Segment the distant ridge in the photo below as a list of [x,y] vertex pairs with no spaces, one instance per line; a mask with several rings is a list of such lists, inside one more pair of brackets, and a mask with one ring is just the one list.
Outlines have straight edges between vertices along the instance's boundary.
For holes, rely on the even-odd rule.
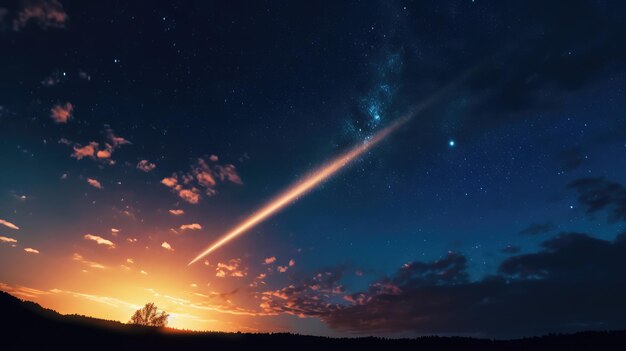
[[324,351],[335,350],[439,350],[472,351],[509,350],[513,351],[540,350],[552,351],[559,350],[626,350],[626,330],[618,331],[593,331],[570,334],[558,334],[511,340],[495,340],[458,337],[443,337],[433,336],[410,339],[387,339],[375,337],[347,338],[333,338],[299,335],[286,333],[274,334],[227,333],[215,332],[189,332],[172,329],[163,330],[147,327],[133,326],[118,322],[77,315],[63,315],[53,310],[44,308],[37,303],[21,300],[5,292],[0,291],[0,309],[2,320],[0,350],[107,350],[111,351],[130,350],[228,350],[287,350],[316,349]]

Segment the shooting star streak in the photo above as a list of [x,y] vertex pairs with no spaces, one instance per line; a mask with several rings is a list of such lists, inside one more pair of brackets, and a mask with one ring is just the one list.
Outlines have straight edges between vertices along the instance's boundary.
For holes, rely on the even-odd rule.
[[306,193],[330,177],[371,148],[401,127],[426,108],[431,106],[454,87],[455,87],[469,75],[469,71],[458,79],[448,85],[431,96],[420,105],[398,119],[388,126],[361,143],[328,162],[308,175],[302,180],[296,183],[280,194],[229,232],[216,242],[198,255],[187,265],[191,265],[269,217],[289,204],[298,199],[298,197]]

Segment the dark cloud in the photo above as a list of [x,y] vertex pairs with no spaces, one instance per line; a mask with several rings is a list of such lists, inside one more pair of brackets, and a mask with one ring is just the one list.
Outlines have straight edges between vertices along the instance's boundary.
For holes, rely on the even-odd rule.
[[569,184],[569,188],[575,189],[578,194],[578,201],[587,208],[587,213],[591,215],[601,211],[608,211],[608,221],[622,221],[626,220],[626,189],[621,184],[607,180],[603,178],[583,178],[574,181]]
[[312,282],[265,293],[266,312],[286,312],[298,315],[319,317],[333,329],[359,333],[383,333],[412,332],[418,334],[457,334],[505,337],[591,329],[617,329],[626,327],[626,280],[622,279],[622,270],[626,265],[626,237],[622,235],[612,242],[599,239],[580,233],[565,233],[544,242],[540,252],[513,256],[502,262],[497,274],[477,281],[469,281],[465,256],[453,252],[441,260],[429,263],[417,262],[404,265],[393,276],[382,279],[370,285],[368,291],[343,296],[351,304],[335,303],[332,287],[340,286],[338,274],[328,274],[330,283],[323,294],[310,289]]
[[548,233],[556,229],[555,225],[549,222],[544,222],[546,223],[535,223],[530,225],[519,232],[520,235],[536,235]]

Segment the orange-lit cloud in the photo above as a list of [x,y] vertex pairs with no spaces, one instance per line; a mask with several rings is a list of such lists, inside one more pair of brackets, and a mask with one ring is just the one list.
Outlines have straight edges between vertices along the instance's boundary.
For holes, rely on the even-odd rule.
[[185,173],[181,172],[175,173],[170,177],[165,178],[160,182],[167,186],[181,198],[186,201],[193,204],[197,204],[202,198],[201,194],[203,191],[206,196],[214,196],[217,192],[216,188],[219,182],[229,182],[237,184],[242,184],[241,178],[237,173],[234,165],[229,164],[225,165],[221,165],[217,164],[218,157],[211,156],[208,161],[203,158],[198,158],[192,166],[190,171]]
[[0,242],[7,243],[17,243],[17,240],[13,238],[2,236],[0,236]]
[[295,264],[295,260],[291,259],[288,264],[290,266],[288,267],[293,267]]
[[168,242],[163,242],[161,245],[161,247],[165,249],[170,251],[174,251],[174,250]]
[[100,189],[103,189],[103,187],[99,181],[91,178],[87,178],[87,183],[93,187]]
[[247,275],[247,268],[243,267],[242,268],[241,259],[232,259],[225,263],[219,262],[216,267],[216,277],[222,278],[229,277],[235,277],[239,278],[243,277]]
[[58,104],[52,107],[50,116],[54,121],[56,123],[67,123],[73,116],[73,112],[74,108],[73,104],[68,102],[64,104]]
[[130,258],[128,258],[127,257],[126,262],[130,264],[134,264],[134,259]]
[[106,268],[105,266],[99,263],[85,259],[83,256],[77,253],[73,253],[72,260],[82,263],[92,268],[102,269]]
[[112,148],[116,149],[123,145],[131,144],[132,143],[128,140],[122,137],[115,135],[114,131],[110,128],[107,127],[106,130],[108,139],[112,145]]
[[32,253],[37,254],[41,253],[36,249],[30,248],[24,248],[24,251],[28,253]]
[[184,214],[185,213],[184,210],[180,209],[170,209],[169,212],[170,213],[173,215],[179,216]]
[[270,264],[275,262],[276,261],[276,257],[274,256],[270,257],[264,259],[264,264]]
[[96,142],[90,142],[88,145],[82,146],[80,144],[76,144],[73,148],[73,152],[71,156],[79,160],[80,160],[86,157],[94,158],[95,156],[96,151],[98,147],[98,143]]
[[13,30],[18,31],[25,27],[30,23],[36,23],[41,29],[60,28],[64,28],[69,18],[62,5],[58,0],[40,0],[27,2],[28,5],[22,8],[13,22]]
[[191,189],[183,189],[178,192],[179,197],[180,197],[184,200],[192,204],[197,204],[199,201],[201,197],[200,196],[195,188]]
[[47,295],[51,293],[41,290],[23,286],[17,285],[11,285],[4,283],[0,282],[0,290],[4,291],[17,296],[28,299],[37,299],[42,295]]
[[18,230],[19,230],[19,227],[16,225],[10,222],[3,219],[0,219],[0,225],[6,226],[7,227],[11,229]]
[[136,167],[136,168],[145,172],[149,172],[155,169],[156,168],[156,164],[152,163],[147,160],[142,160],[140,161],[139,161]]
[[96,235],[89,234],[85,234],[87,235],[84,235],[84,239],[87,240],[95,241],[98,245],[104,245],[110,248],[115,248],[115,244],[111,241]]
[[277,269],[278,272],[283,273],[287,271],[289,267],[287,266],[278,266]]
[[180,226],[180,230],[198,230],[202,229],[202,226],[200,224],[196,223],[191,223],[193,224],[185,224]]
[[177,178],[173,176],[174,177],[167,177],[162,179],[161,182],[163,184],[171,188],[176,186],[178,182]]
[[108,148],[107,149],[99,150],[96,154],[97,158],[102,159],[106,159],[111,158],[112,153],[112,149]]

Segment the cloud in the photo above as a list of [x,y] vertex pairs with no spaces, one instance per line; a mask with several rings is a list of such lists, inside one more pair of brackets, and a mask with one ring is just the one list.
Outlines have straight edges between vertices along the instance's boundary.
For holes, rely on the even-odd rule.
[[239,278],[247,276],[247,268],[242,266],[241,259],[232,259],[225,263],[219,262],[216,267],[216,277],[222,278],[229,277],[234,277]]
[[546,223],[538,223],[532,224],[525,228],[518,233],[521,235],[536,235],[548,233],[556,229],[555,225],[549,222],[544,222]]
[[98,143],[96,142],[90,142],[88,145],[82,146],[79,144],[75,144],[73,147],[73,152],[71,156],[79,160],[80,160],[86,157],[94,158],[95,156],[96,151],[98,148]]
[[84,239],[87,240],[95,241],[98,245],[104,245],[110,248],[115,248],[115,244],[111,241],[103,238],[99,236],[90,234],[86,234],[85,236],[84,234]]
[[183,215],[185,213],[184,210],[180,209],[170,209],[169,212],[171,214],[177,216]]
[[200,224],[196,223],[191,223],[193,224],[185,224],[180,226],[180,230],[198,230],[202,229],[202,226]]
[[234,165],[230,164],[221,165],[217,163],[218,158],[211,156],[208,161],[201,157],[196,160],[191,166],[191,170],[186,173],[181,172],[175,173],[170,177],[165,178],[160,182],[173,190],[179,197],[188,202],[196,205],[202,198],[201,194],[202,192],[207,196],[212,196],[217,193],[217,189],[219,183],[229,182],[237,184],[242,184],[241,178],[237,173]]
[[287,271],[289,267],[287,266],[278,266],[277,269],[278,272],[283,273]]
[[[73,152],[71,156],[79,160],[85,158],[89,158],[108,165],[114,165],[115,161],[111,159],[113,152],[118,149],[123,145],[131,144],[129,141],[121,137],[116,136],[111,128],[107,127],[105,129],[108,142],[104,142],[104,147],[100,149],[100,143],[93,141],[84,146],[78,143],[74,143],[73,148]],[[59,141],[59,143],[67,145],[72,145],[72,142],[62,137]]]
[[125,138],[115,135],[114,130],[109,127],[108,126],[105,130],[108,139],[111,144],[113,149],[117,149],[123,145],[133,144]]
[[287,313],[305,317],[318,317],[333,329],[346,332],[371,333],[458,334],[506,338],[560,332],[570,332],[592,329],[624,329],[626,324],[622,311],[626,310],[626,280],[622,279],[623,269],[626,265],[626,234],[619,235],[612,241],[598,239],[582,233],[564,233],[543,242],[538,252],[511,256],[501,263],[496,274],[475,281],[469,279],[467,259],[464,255],[454,253],[434,262],[413,262],[403,265],[392,275],[373,282],[366,291],[344,294],[344,303],[336,302],[331,291],[338,291],[340,274],[329,272],[317,280],[326,284],[319,284],[314,280],[263,293],[262,309],[267,312]]
[[144,275],[148,275],[148,273],[146,271],[142,270],[141,269],[140,274]]
[[587,213],[591,215],[601,211],[608,211],[608,220],[612,222],[619,221],[626,221],[626,189],[621,184],[607,180],[603,178],[583,178],[574,181],[569,184],[569,188],[575,189],[578,194],[578,201],[587,208]]
[[165,242],[164,241],[161,245],[161,247],[165,249],[170,251],[174,251],[174,250],[169,243]]
[[161,180],[161,183],[168,187],[172,188],[176,186],[178,181],[176,178],[177,177],[166,177]]
[[107,268],[103,265],[99,263],[85,259],[83,256],[77,253],[73,253],[72,260],[82,263],[92,268],[100,269],[104,269]]
[[291,259],[288,264],[290,268],[291,267],[295,266],[295,260]]
[[100,159],[107,159],[111,157],[112,153],[112,149],[108,148],[106,149],[97,151],[96,156]]
[[17,243],[17,240],[13,238],[2,236],[0,236],[0,242],[5,243]]
[[136,167],[138,167],[136,168],[145,172],[149,172],[155,169],[156,167],[156,165],[155,164],[150,162],[147,160],[143,160],[139,161]]
[[21,229],[19,227],[12,223],[3,219],[0,219],[0,225],[2,225],[11,229],[17,230]]
[[40,252],[36,249],[31,248],[27,247],[29,248],[24,248],[24,251],[28,253],[30,253],[39,254]]
[[91,178],[87,178],[87,183],[93,187],[100,189],[103,189],[103,187],[99,181]]
[[30,299],[36,299],[43,295],[48,295],[51,293],[49,292],[29,287],[17,285],[11,285],[4,283],[0,282],[0,290],[5,291],[13,295],[19,296],[23,298]]
[[193,188],[191,189],[183,189],[178,192],[179,197],[191,204],[197,204],[200,200],[200,194],[198,194],[197,189]]
[[268,257],[264,259],[264,264],[270,264],[275,262],[276,261],[276,257],[274,256],[270,257]]
[[67,290],[55,289],[51,289],[49,293],[58,294],[63,294],[78,298],[86,299],[86,300],[103,304],[116,308],[124,308],[130,311],[136,310],[142,307],[116,298],[104,296],[82,293]]
[[130,258],[128,258],[127,257],[126,262],[130,264],[134,264],[134,259]]
[[52,107],[50,116],[55,123],[64,124],[68,122],[69,120],[73,118],[73,113],[74,107],[72,103],[68,102],[64,104],[58,104]]
[[69,18],[62,5],[58,0],[40,0],[28,2],[28,5],[22,8],[13,22],[13,30],[18,31],[26,27],[29,23],[33,23],[37,25],[43,30],[65,28],[66,24]]

